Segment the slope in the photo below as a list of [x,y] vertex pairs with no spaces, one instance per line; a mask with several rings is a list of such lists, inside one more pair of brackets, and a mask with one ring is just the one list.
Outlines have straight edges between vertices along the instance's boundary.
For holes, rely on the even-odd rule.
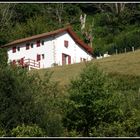
[[[109,57],[101,59],[95,59],[90,62],[97,64],[101,69],[108,73],[118,73],[126,75],[140,76],[140,50],[136,50],[138,51],[125,53],[123,54],[113,55]],[[52,79],[53,80],[60,82],[60,84],[65,85],[67,85],[69,81],[77,76],[81,72],[84,67],[86,67],[86,63],[82,62],[83,63],[71,64],[73,65],[59,66],[51,68],[38,70],[39,74],[43,77],[44,74],[47,70],[53,72]]]

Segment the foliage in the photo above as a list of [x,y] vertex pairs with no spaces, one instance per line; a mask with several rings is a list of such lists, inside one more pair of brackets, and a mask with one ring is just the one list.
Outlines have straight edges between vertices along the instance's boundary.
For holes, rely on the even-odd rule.
[[17,126],[17,127],[12,129],[11,132],[11,136],[14,137],[44,137],[45,136],[43,130],[39,127],[36,125],[26,125],[22,124],[21,126]]
[[68,92],[69,92],[70,95],[69,100],[66,104],[67,106],[66,115],[63,121],[64,121],[64,125],[70,129],[68,130],[75,130],[82,133],[82,136],[89,136],[90,131],[93,126],[97,127],[101,122],[106,122],[110,123],[116,121],[120,121],[122,116],[122,113],[120,109],[119,111],[119,93],[116,97],[116,94],[111,94],[112,90],[111,89],[113,85],[112,84],[108,79],[108,77],[100,70],[97,67],[93,65],[87,65],[87,68],[85,68],[78,79],[71,82],[70,88]]
[[[49,3],[39,3],[41,4],[33,3],[28,3],[30,4],[22,3],[14,4],[1,4],[0,6],[1,8],[0,15],[2,18],[1,22],[3,26],[2,26],[2,30],[0,34],[1,38],[0,39],[0,43],[1,45],[16,39],[22,38],[45,32],[51,31],[59,28],[64,27],[70,24],[74,29],[74,30],[86,43],[87,39],[80,30],[80,14],[87,14],[85,29],[87,33],[92,35],[93,40],[92,42],[92,46],[95,50],[94,55],[97,56],[106,52],[111,54],[115,53],[117,47],[118,52],[124,52],[124,48],[127,48],[127,51],[130,51],[132,43],[137,48],[139,48],[139,42],[137,38],[139,38],[139,33],[129,34],[127,32],[127,28],[131,28],[131,26],[137,25],[139,28],[139,19],[140,15],[139,11],[140,7],[138,3],[137,4],[133,3],[94,3],[89,4],[75,3],[76,4],[70,3],[55,3],[57,4]],[[10,11],[6,14],[5,10]],[[6,16],[3,16],[5,12]],[[6,28],[3,27],[6,26]],[[130,30],[133,31],[133,29]]]
[[[140,128],[139,124],[140,120],[139,103],[139,84],[140,78],[137,76],[123,75],[115,73],[106,74],[93,65],[88,65],[76,80],[72,80],[68,88],[68,92],[62,95],[62,89],[57,82],[51,81],[51,74],[47,71],[45,76],[42,78],[37,74],[28,73],[27,71],[13,66],[9,67],[7,64],[7,58],[6,49],[0,49],[0,109],[1,113],[0,118],[0,124],[1,128],[0,133],[1,136],[10,136],[10,131],[13,136],[58,136],[69,136],[67,137],[84,136],[140,136]],[[78,35],[85,41],[87,41],[84,35],[82,34],[79,19],[81,14],[87,14],[85,30],[89,33],[92,32],[93,40],[94,55],[97,56],[102,55],[107,52],[110,54],[114,54],[116,50],[120,53],[131,51],[133,46],[136,50],[140,48],[140,32],[139,28],[140,8],[140,4],[136,3],[95,3],[83,4],[63,3],[59,4],[47,3],[30,3],[26,4],[20,3],[7,3],[3,4],[0,4],[0,15],[1,19],[0,24],[0,46],[14,40],[54,30],[66,26],[70,24]]]
[[28,75],[26,71],[16,67],[10,68],[9,66],[5,68],[0,70],[0,102],[1,104],[0,109],[1,113],[0,118],[0,124],[2,127],[3,128],[8,131],[14,127],[22,123],[28,124],[29,123],[35,121],[35,119],[38,114],[36,114],[35,109],[33,97],[33,95],[35,92],[33,85],[34,81],[34,77]]
[[0,68],[3,68],[7,66],[8,59],[7,50],[7,49],[0,48]]
[[90,135],[92,137],[126,137],[127,136],[122,125],[121,126],[120,122],[114,122],[111,124],[105,123],[101,124],[96,128],[97,127],[93,127],[91,132]]
[[138,92],[140,87],[139,88],[140,78],[139,76],[131,75],[126,74],[128,75],[124,75],[117,73],[109,73],[110,78],[111,78],[115,81],[116,81],[117,84],[116,84],[115,88],[120,91],[129,91],[130,90]]
[[137,31],[136,29],[132,31],[124,34],[122,34],[115,38],[115,42],[117,47],[115,48],[119,50],[117,51],[124,52],[125,47],[126,49],[126,51],[132,51],[132,47],[134,47],[134,49],[136,49],[140,48],[139,45],[140,47],[140,43],[139,39],[140,33],[139,28]]
[[52,74],[52,72],[50,72],[46,71],[45,75],[42,81],[41,77],[40,79],[39,77],[38,80],[37,79],[39,86],[38,92],[39,94],[35,97],[36,103],[36,105],[41,107],[42,113],[39,118],[38,122],[42,128],[46,131],[47,135],[48,136],[52,136],[50,137],[57,136],[61,136],[63,132],[63,128],[61,120],[61,109],[59,104],[61,100],[60,95],[61,91],[60,93],[58,86],[58,83],[56,82],[51,81],[50,78]]
[[0,128],[0,137],[5,137],[6,135],[6,131],[4,129]]
[[43,9],[44,5],[43,7],[43,4],[31,3],[25,4],[27,3],[17,3],[15,6],[14,10],[16,14],[15,15],[12,19],[14,22],[14,23],[17,22],[22,23],[20,22],[25,22],[32,17],[42,14],[42,10],[40,9]]

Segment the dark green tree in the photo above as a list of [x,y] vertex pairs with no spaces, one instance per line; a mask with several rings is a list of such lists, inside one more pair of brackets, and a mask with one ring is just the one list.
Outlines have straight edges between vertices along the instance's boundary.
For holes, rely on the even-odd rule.
[[90,64],[92,65],[87,65],[87,66],[80,75],[78,79],[72,81],[68,92],[70,95],[68,100],[66,103],[66,114],[63,120],[64,124],[65,127],[70,131],[76,130],[78,134],[79,133],[83,135],[81,136],[89,136],[91,131],[92,127],[96,127],[100,125],[102,122],[111,123],[115,121],[120,121],[121,119],[122,113],[120,108],[119,110],[119,94],[113,94],[113,82],[110,81],[107,75],[95,66],[96,65]]
[[1,113],[0,118],[0,126],[7,132],[9,132],[9,130],[23,123],[28,124],[36,122],[37,117],[39,113],[37,113],[38,111],[39,110],[35,107],[33,95],[34,94],[38,91],[34,88],[36,87],[34,84],[35,77],[29,75],[26,70],[21,69],[16,67],[10,67],[8,66],[3,69],[0,69],[0,109]]
[[8,63],[8,59],[7,50],[6,48],[0,48],[0,68],[2,68],[6,67]]

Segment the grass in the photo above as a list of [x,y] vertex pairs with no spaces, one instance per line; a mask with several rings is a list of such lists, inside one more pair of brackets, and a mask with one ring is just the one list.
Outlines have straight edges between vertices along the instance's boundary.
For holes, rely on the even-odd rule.
[[[123,54],[113,55],[109,57],[101,59],[95,59],[90,62],[97,64],[101,69],[108,73],[119,73],[125,75],[127,75],[140,76],[140,50],[138,50],[134,52],[130,52]],[[84,63],[80,63],[63,66],[59,66],[51,68],[44,69],[38,70],[39,74],[43,77],[43,76],[46,71],[46,70],[51,71],[53,72],[52,79],[53,80],[60,82],[60,84],[65,85],[67,85],[70,81],[72,79],[77,77],[80,73],[85,66],[86,68],[86,64],[83,62]]]

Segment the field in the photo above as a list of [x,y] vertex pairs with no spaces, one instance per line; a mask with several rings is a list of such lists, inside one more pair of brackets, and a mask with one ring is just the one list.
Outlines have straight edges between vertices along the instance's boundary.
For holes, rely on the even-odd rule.
[[[112,55],[112,56],[106,58],[100,59],[97,60],[97,59],[92,60],[91,62],[96,64],[102,69],[106,72],[111,73],[118,73],[126,75],[140,76],[140,50],[138,50],[134,52],[130,52],[123,54]],[[59,66],[51,68],[46,69],[42,69],[38,71],[42,78],[46,70],[51,71],[53,72],[52,79],[53,80],[58,81],[63,85],[67,85],[71,79],[75,78],[81,71],[85,66],[86,68],[86,63],[82,62],[82,63],[73,64],[64,66]]]

